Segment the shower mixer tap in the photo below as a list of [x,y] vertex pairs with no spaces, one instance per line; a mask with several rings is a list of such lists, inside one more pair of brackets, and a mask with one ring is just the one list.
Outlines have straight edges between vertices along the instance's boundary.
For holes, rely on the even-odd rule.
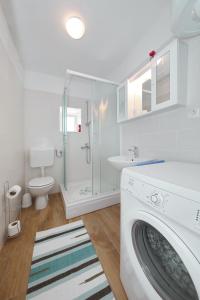
[[90,164],[91,160],[91,155],[90,151],[91,147],[90,147],[89,143],[85,143],[85,145],[83,146],[81,146],[81,150],[86,150],[86,163],[89,164]]
[[81,146],[81,148],[82,150],[86,149],[90,149],[90,147],[88,143],[84,143],[86,144],[83,146]]

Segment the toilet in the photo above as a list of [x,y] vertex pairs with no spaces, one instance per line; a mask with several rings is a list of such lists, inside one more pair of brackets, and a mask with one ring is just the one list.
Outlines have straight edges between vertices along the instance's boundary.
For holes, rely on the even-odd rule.
[[35,208],[38,210],[44,209],[47,206],[48,202],[48,195],[50,191],[54,186],[55,182],[54,178],[53,178],[49,176],[45,176],[45,167],[53,166],[54,160],[55,151],[53,147],[42,147],[40,148],[31,148],[30,153],[30,166],[33,168],[40,168],[41,170],[41,177],[37,177],[30,180],[28,184],[28,188],[30,192],[33,197],[36,197],[35,202]]

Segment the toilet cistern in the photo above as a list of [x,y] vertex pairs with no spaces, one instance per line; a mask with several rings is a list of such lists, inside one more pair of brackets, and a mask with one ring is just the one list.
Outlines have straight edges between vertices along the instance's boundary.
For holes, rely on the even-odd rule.
[[37,148],[31,148],[30,151],[30,166],[33,168],[40,168],[41,172],[41,177],[37,177],[30,180],[28,186],[28,188],[30,192],[33,197],[36,197],[35,204],[36,209],[42,209],[46,207],[48,203],[48,194],[53,187],[55,183],[55,181],[51,176],[45,177],[45,167],[53,166],[54,162],[55,154],[55,149],[52,147],[39,147]]

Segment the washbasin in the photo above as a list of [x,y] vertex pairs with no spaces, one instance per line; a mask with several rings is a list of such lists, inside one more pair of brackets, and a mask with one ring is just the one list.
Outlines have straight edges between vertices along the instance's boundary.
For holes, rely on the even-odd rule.
[[135,164],[138,163],[147,161],[150,159],[144,158],[139,158],[131,159],[130,157],[126,156],[113,156],[108,158],[108,162],[116,169],[118,170],[122,170],[124,168],[134,166],[134,162]]

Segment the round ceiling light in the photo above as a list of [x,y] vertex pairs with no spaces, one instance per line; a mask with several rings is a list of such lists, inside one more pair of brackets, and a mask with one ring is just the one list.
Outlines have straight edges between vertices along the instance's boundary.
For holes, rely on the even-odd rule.
[[85,32],[85,26],[82,20],[78,17],[72,17],[68,19],[66,23],[66,29],[68,33],[72,38],[77,39],[81,39]]

